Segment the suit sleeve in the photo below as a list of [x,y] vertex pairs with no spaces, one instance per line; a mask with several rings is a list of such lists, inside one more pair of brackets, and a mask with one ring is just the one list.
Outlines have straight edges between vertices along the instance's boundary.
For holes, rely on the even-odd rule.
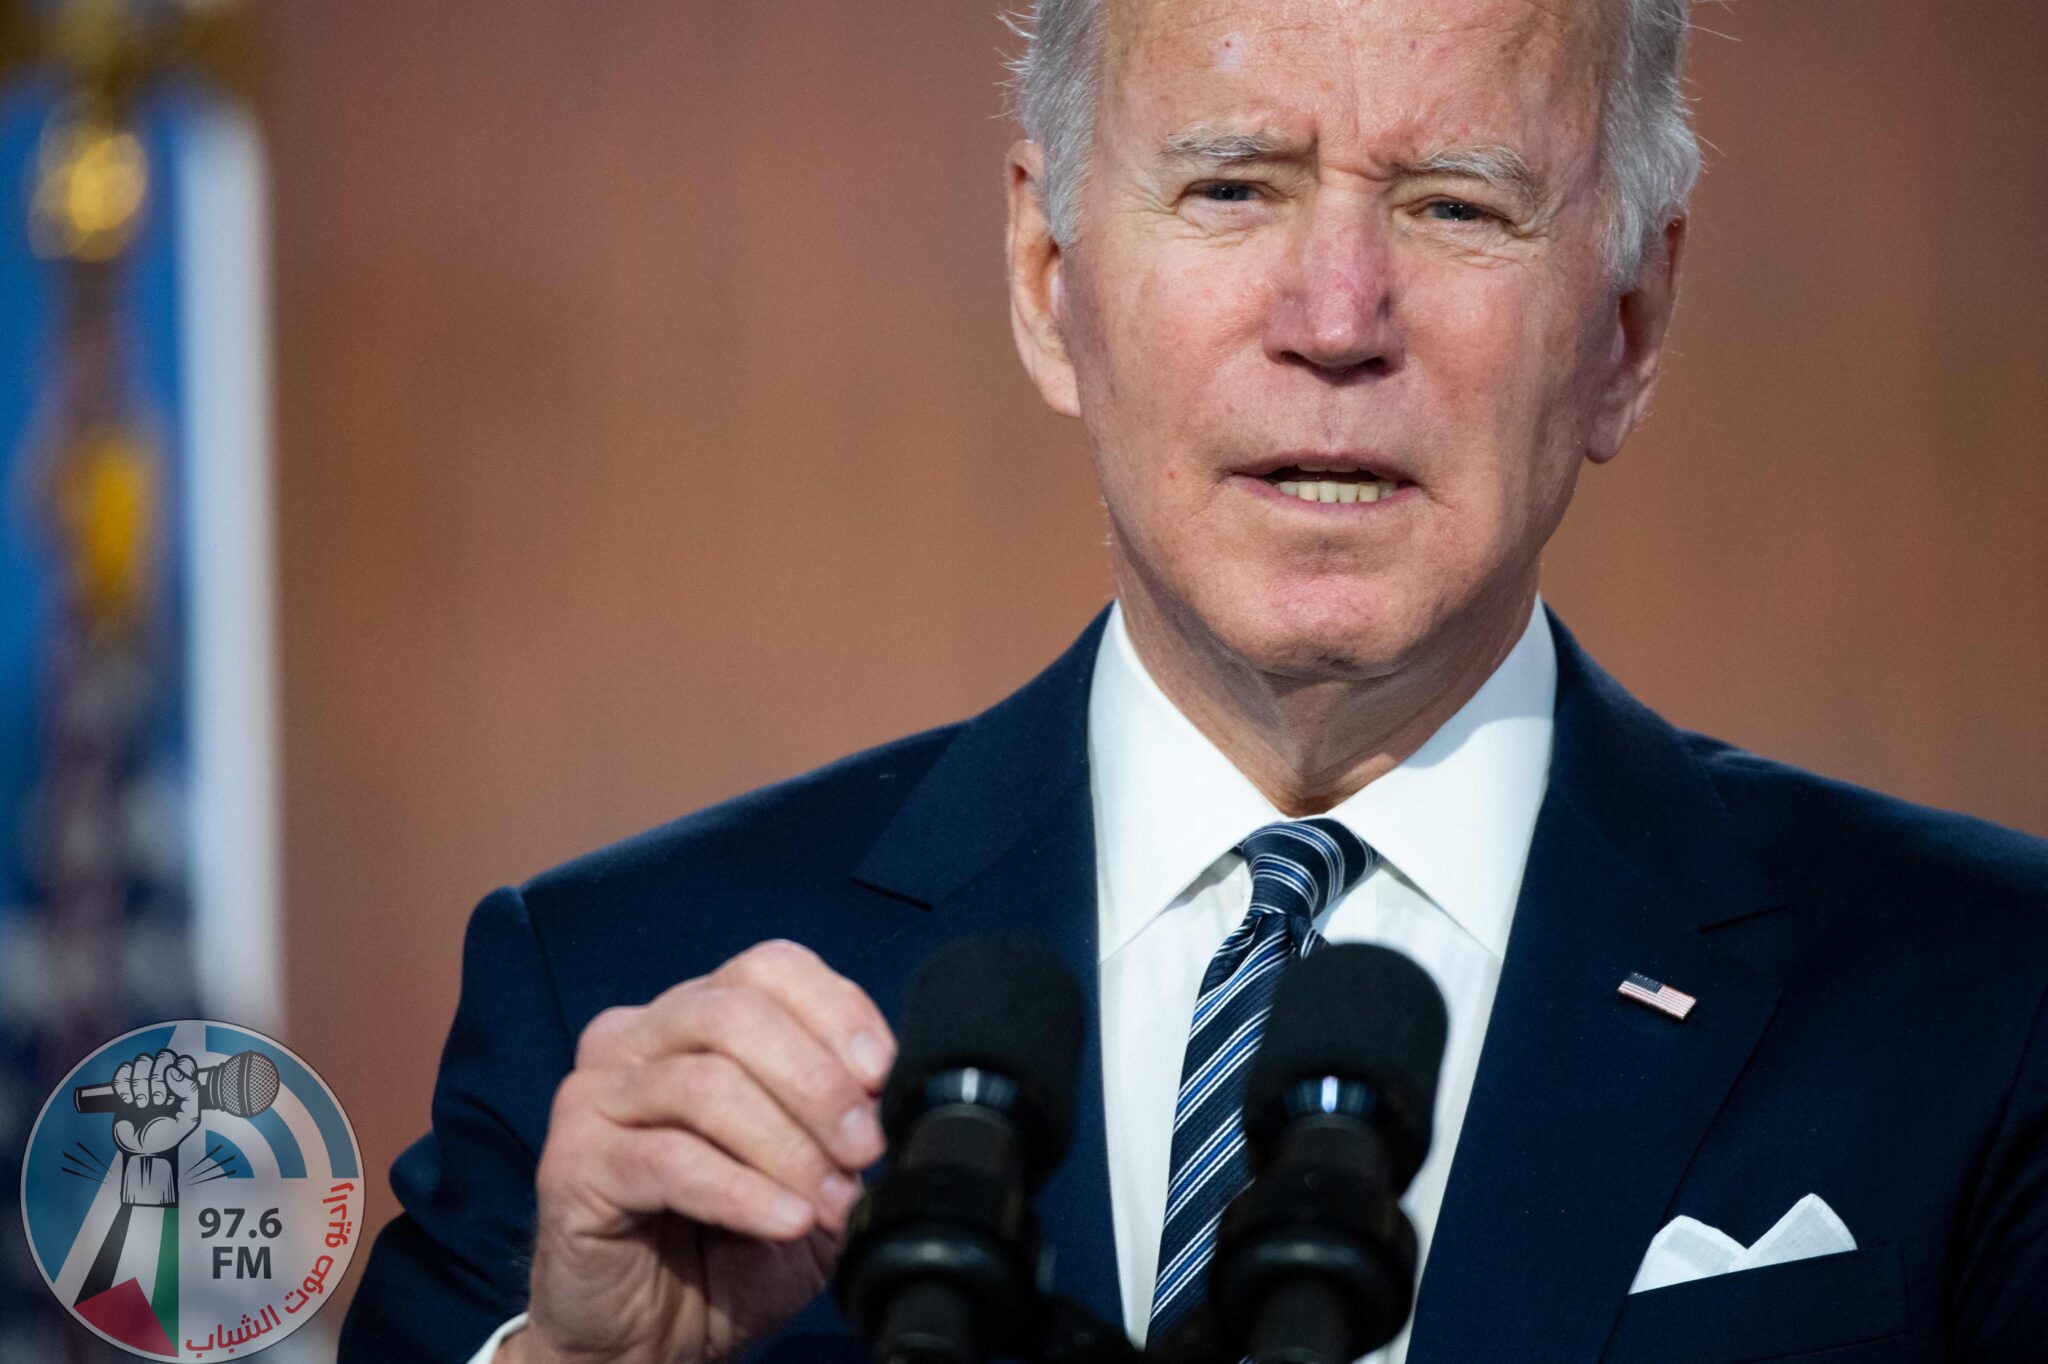
[[1970,1232],[1956,1285],[1952,1358],[1977,1364],[2038,1364],[2048,1353],[2048,1207],[2048,994],[2043,994],[2000,1126],[1986,1157],[1980,1189],[1970,1217]]
[[535,1212],[535,1172],[555,1091],[571,1067],[573,1055],[544,955],[523,899],[510,888],[489,895],[472,914],[465,939],[459,1005],[445,1045],[433,1096],[430,1132],[398,1156],[390,1180],[402,1211],[378,1236],[342,1329],[338,1357],[341,1364],[380,1364],[384,1361],[461,1364],[526,1303]]

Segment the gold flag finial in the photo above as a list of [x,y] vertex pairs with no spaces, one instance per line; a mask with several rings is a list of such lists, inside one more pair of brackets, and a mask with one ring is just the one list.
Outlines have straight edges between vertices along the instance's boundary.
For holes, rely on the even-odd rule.
[[149,179],[148,161],[138,136],[120,127],[104,110],[87,110],[50,121],[43,134],[31,207],[31,244],[39,256],[95,263],[109,261],[125,250],[141,215]]
[[65,0],[45,14],[27,0],[0,0],[0,70],[38,63],[57,71],[68,89],[44,127],[30,217],[32,246],[42,257],[92,263],[111,261],[125,250],[140,219],[150,178],[146,148],[131,127],[134,101],[154,77],[178,73],[203,75],[218,87],[243,93],[248,87],[244,6],[219,0]]
[[69,587],[95,635],[132,629],[146,609],[146,593],[152,585],[150,562],[156,528],[153,523],[158,505],[156,464],[147,445],[125,426],[108,422],[81,433],[60,472],[60,484],[54,489],[57,515],[72,576]]

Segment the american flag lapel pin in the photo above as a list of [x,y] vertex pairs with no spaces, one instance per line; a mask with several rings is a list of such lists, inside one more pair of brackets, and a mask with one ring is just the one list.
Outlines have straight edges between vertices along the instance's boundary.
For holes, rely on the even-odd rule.
[[1695,997],[1639,973],[1630,973],[1618,987],[1619,994],[1682,1021],[1686,1018],[1697,1002]]

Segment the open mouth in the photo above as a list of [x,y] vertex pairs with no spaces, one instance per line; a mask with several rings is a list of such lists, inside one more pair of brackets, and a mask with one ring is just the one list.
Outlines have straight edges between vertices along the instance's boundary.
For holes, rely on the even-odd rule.
[[1263,475],[1261,480],[1283,493],[1308,502],[1331,503],[1375,502],[1392,496],[1401,489],[1412,485],[1407,480],[1382,476],[1370,469],[1341,469],[1309,464],[1287,466]]

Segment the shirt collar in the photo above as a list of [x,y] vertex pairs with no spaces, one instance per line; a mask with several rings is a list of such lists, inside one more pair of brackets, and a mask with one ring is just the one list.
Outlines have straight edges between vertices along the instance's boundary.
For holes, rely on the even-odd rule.
[[[1498,958],[1502,958],[1548,773],[1556,682],[1556,650],[1539,598],[1519,639],[1481,688],[1409,758],[1328,812],[1378,851],[1386,862]],[[1112,610],[1095,663],[1089,709],[1089,755],[1103,893],[1100,952],[1106,959],[1173,903],[1207,868],[1257,827],[1285,816],[1175,707],[1146,671],[1129,639],[1119,606]]]

